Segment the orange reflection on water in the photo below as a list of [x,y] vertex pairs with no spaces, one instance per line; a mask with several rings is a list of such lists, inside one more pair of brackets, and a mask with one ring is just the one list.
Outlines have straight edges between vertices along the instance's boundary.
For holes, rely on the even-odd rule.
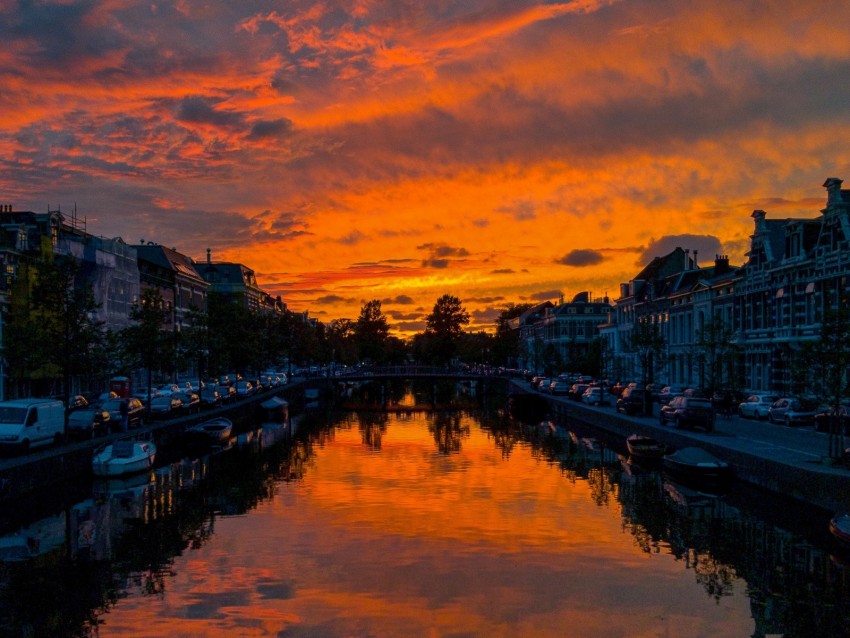
[[389,417],[379,452],[364,444],[358,427],[337,430],[334,439],[318,450],[301,482],[282,484],[276,496],[245,516],[217,519],[211,541],[177,559],[160,597],[130,596],[106,616],[101,635],[173,636],[362,636],[658,636],[741,635],[741,627],[751,627],[744,582],[738,585],[738,595],[714,601],[694,581],[694,574],[668,554],[644,554],[623,525],[616,497],[598,506],[589,481],[571,480],[556,466],[533,456],[527,444],[516,445],[506,458],[473,418],[455,421],[463,435],[458,454],[440,455],[424,414],[405,421]]

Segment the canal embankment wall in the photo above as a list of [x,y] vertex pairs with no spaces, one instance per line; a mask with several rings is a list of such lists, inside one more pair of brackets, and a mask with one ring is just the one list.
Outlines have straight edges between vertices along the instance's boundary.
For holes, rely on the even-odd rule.
[[244,420],[255,419],[261,416],[260,403],[274,396],[280,396],[296,406],[302,402],[305,388],[316,386],[313,382],[296,381],[282,388],[274,389],[215,409],[164,421],[151,421],[127,433],[115,433],[104,437],[88,440],[71,442],[41,450],[32,450],[29,454],[0,458],[0,500],[26,498],[41,491],[54,489],[62,490],[67,483],[91,474],[92,453],[95,449],[113,440],[124,437],[151,434],[161,447],[166,447],[181,437],[190,426],[217,416],[226,416],[236,423]]
[[[650,436],[673,448],[692,446],[701,447],[733,466],[737,479],[766,490],[833,512],[850,511],[850,470],[831,466],[828,459],[791,454],[771,453],[766,449],[747,449],[750,444],[739,440],[733,435],[716,431],[712,433],[678,430],[658,425],[650,419],[629,417],[616,412],[613,407],[598,409],[564,398],[543,395],[549,403],[551,416],[566,427],[572,422],[599,429],[623,439],[634,433]],[[517,384],[514,389],[521,392],[529,390]]]

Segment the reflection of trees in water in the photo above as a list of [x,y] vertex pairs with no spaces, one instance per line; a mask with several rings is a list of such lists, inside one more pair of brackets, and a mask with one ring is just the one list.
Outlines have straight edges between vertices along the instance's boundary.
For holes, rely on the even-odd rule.
[[370,412],[359,412],[357,415],[363,443],[371,449],[377,451],[381,450],[382,438],[386,431],[388,420],[388,416],[386,412],[380,411],[372,411]]
[[470,436],[470,428],[462,413],[455,411],[432,412],[428,421],[428,429],[432,434],[440,454],[448,454],[460,451],[462,439]]

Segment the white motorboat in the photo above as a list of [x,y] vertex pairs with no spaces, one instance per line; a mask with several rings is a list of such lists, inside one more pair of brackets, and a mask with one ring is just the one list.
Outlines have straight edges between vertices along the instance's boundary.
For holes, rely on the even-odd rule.
[[92,461],[92,468],[95,475],[102,477],[115,477],[145,471],[152,468],[156,453],[156,447],[152,440],[134,439],[120,439],[112,442],[95,450]]

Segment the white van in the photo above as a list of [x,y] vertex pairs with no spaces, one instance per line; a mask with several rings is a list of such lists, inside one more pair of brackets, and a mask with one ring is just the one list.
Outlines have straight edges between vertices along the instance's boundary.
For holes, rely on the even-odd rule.
[[5,448],[14,447],[26,452],[29,448],[63,442],[64,438],[65,411],[63,403],[57,400],[28,398],[0,402],[0,447]]

